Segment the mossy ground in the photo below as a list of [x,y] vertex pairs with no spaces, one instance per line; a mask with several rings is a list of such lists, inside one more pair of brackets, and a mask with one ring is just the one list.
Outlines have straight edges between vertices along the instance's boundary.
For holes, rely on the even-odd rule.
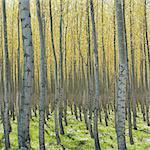
[[[74,116],[73,117],[70,113],[67,118],[68,120],[68,126],[64,126],[65,131],[65,135],[61,135],[61,141],[64,146],[67,150],[94,150],[94,140],[90,138],[89,132],[85,129],[85,126],[84,121],[77,121]],[[145,122],[142,121],[141,115],[138,115],[137,120],[137,125],[138,129],[137,131],[133,130],[133,135],[135,144],[130,146],[129,142],[128,133],[128,128],[126,125],[126,134],[127,148],[130,150],[150,150],[150,127],[147,126]],[[100,142],[102,150],[117,150],[117,145],[116,134],[114,126],[114,116],[113,114],[109,116],[109,125],[107,128],[105,125],[104,119],[101,125],[99,122],[99,130]],[[62,150],[61,146],[57,146],[54,130],[54,125],[53,116],[51,116],[45,127],[45,135],[46,149],[49,150]],[[38,127],[39,123],[38,122],[38,118],[33,117],[31,122],[30,123],[30,128],[31,146],[31,150],[38,150],[39,145],[38,138]],[[17,150],[18,141],[17,136],[17,122],[15,121],[11,121],[12,127],[12,131],[10,135],[11,146],[11,150]],[[0,125],[0,150],[4,149],[3,129],[2,122]]]

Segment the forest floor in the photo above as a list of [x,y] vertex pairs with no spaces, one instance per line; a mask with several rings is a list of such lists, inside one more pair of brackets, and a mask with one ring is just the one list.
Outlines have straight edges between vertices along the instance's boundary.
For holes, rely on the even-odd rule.
[[[69,113],[67,118],[68,120],[68,126],[64,126],[65,131],[65,135],[61,135],[61,141],[66,150],[94,150],[94,140],[90,138],[89,132],[85,129],[85,126],[84,121],[77,121],[74,116],[73,116]],[[127,121],[126,124],[126,136],[127,146],[128,150],[150,150],[150,127],[149,127],[145,124],[147,123],[142,121],[142,119],[141,115],[138,115],[137,120],[137,125],[138,129],[137,131],[133,130],[133,135],[135,144],[130,146],[129,142]],[[103,150],[117,150],[117,145],[116,134],[114,126],[114,116],[112,112],[112,115],[109,115],[109,126],[107,127],[105,126],[105,122],[99,123],[99,133],[101,148]],[[45,135],[46,149],[49,150],[62,150],[61,146],[57,146],[54,130],[54,125],[53,116],[50,116],[50,118],[45,127]],[[31,150],[38,150],[39,145],[38,140],[38,127],[39,123],[38,122],[38,118],[33,117],[31,122],[30,123],[31,148]],[[18,141],[17,136],[17,121],[11,121],[12,129],[12,131],[10,135],[11,146],[11,150],[17,150]],[[2,123],[0,123],[0,150],[4,149],[3,128]]]

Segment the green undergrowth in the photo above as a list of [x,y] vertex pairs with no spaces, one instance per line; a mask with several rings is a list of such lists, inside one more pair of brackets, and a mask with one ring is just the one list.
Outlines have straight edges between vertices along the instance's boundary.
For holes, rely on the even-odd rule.
[[[85,126],[84,121],[77,121],[73,115],[69,114],[68,115],[68,126],[64,126],[65,131],[65,135],[61,135],[61,141],[66,150],[94,150],[94,140],[90,138],[89,132],[85,129]],[[130,146],[129,142],[128,133],[128,127],[126,122],[126,134],[127,148],[130,150],[150,150],[150,127],[147,126],[145,122],[143,122],[141,117],[140,114],[137,118],[137,125],[138,129],[137,131],[133,130],[133,135],[135,144]],[[114,116],[112,112],[112,115],[109,115],[109,125],[107,128],[103,119],[101,124],[100,122],[99,124],[99,133],[101,148],[103,150],[117,150],[117,145],[116,134],[114,126]],[[51,115],[49,120],[45,126],[45,137],[46,149],[49,150],[61,150],[62,148],[63,147],[57,145],[54,130],[54,124],[53,115]],[[30,128],[31,146],[31,150],[38,150],[39,145],[38,138],[38,118],[33,117],[30,123]],[[15,121],[11,121],[12,129],[12,131],[10,135],[11,146],[11,150],[17,150],[18,141],[17,136],[17,122]],[[0,150],[3,150],[4,148],[3,127],[1,122],[0,127]]]

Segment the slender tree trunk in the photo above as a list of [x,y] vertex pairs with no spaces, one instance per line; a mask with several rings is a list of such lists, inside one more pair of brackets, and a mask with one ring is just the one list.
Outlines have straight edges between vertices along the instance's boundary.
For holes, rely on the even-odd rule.
[[74,40],[73,44],[74,56],[73,60],[74,62],[73,66],[74,65],[73,67],[74,71],[73,69],[74,75],[74,81],[73,85],[74,99],[73,98],[74,102],[74,114],[76,118],[76,120],[78,120],[78,116],[77,103],[77,94],[76,96],[77,92],[77,74],[76,67],[77,63],[76,58],[76,45]]
[[[9,86],[10,90],[10,96],[9,94],[10,99],[9,97],[10,101],[9,100],[10,109],[9,107],[11,116],[11,118],[12,116],[14,121],[15,117],[14,119],[15,115],[14,102],[15,96],[15,92],[14,88],[15,90],[14,75],[14,63],[15,65],[14,60],[14,47],[13,40],[14,26],[13,16],[14,14],[14,2],[12,1],[13,8],[12,9],[12,18],[11,22],[12,26],[11,33],[11,61],[10,61],[11,63],[9,72],[10,80],[10,88]],[[12,95],[14,96],[11,96]]]
[[117,88],[117,61],[116,46],[116,21],[115,8],[116,10],[115,4],[116,6],[115,1],[117,0],[114,0],[114,13],[113,11],[114,15],[114,19],[113,17],[114,21],[113,19],[114,23],[114,108],[115,112],[114,110],[115,114],[115,129],[117,129],[116,115],[116,111],[117,105],[116,104],[117,92],[116,94]]
[[24,69],[22,90],[21,99],[19,119],[18,130],[18,139],[19,149],[30,149],[30,136],[29,132],[30,114],[30,103],[31,99],[32,81],[32,57],[33,51],[32,36],[31,25],[30,6],[29,0],[23,1],[25,0],[21,0],[19,1],[20,7],[19,5],[20,13],[20,17],[22,29],[23,48],[24,52]]
[[122,1],[120,0],[116,0],[116,12],[118,28],[118,37],[119,55],[119,76],[118,80],[117,95],[117,111],[116,113],[117,133],[118,149],[120,150],[124,150],[126,149],[125,132],[125,107],[126,93],[126,89],[127,71],[127,63],[126,58],[127,60],[125,45],[125,41],[124,24],[123,14],[122,5]]
[[39,116],[39,144],[40,150],[45,150],[45,142],[44,131],[45,115],[45,102],[46,86],[46,82],[45,77],[46,77],[45,58],[45,43],[43,31],[43,27],[42,22],[40,10],[40,1],[38,0],[36,0],[36,6],[38,21],[39,25],[40,41],[40,95]]
[[5,78],[4,83],[4,113],[3,118],[4,116],[3,121],[4,130],[5,146],[6,150],[9,150],[10,148],[10,141],[9,134],[10,130],[9,113],[9,96],[8,98],[9,92],[9,61],[8,46],[7,29],[6,11],[6,1],[4,0],[2,0],[2,4],[3,18],[3,23],[4,39],[4,74]]
[[[144,43],[145,47],[144,45],[144,50],[145,64],[145,76],[146,90],[148,93],[149,87],[148,83],[149,84],[148,76],[149,76],[150,76],[150,75],[148,75],[147,65],[147,61],[146,50],[147,47],[148,57],[149,72],[150,74],[150,52],[149,43],[148,30],[147,15],[147,7],[146,9],[147,5],[148,5],[146,0],[144,0],[144,18],[145,16],[144,20],[145,22],[144,27],[145,37],[144,37],[146,41]],[[146,97],[145,99],[146,103],[145,101],[146,105],[146,115],[147,125],[150,126],[149,113],[149,109],[148,98]]]
[[20,66],[20,25],[19,10],[19,3],[18,6],[18,21],[17,19],[18,23],[18,38],[17,36],[18,40],[18,50],[17,63],[17,67],[18,71],[17,69],[18,74],[18,78],[17,76],[18,82],[17,97],[16,102],[17,100],[16,104],[17,108],[16,107],[17,111],[16,109],[17,115],[17,120],[18,120],[20,109],[20,93],[21,83],[20,79],[21,81],[21,76],[20,71],[21,73]]
[[67,110],[68,102],[67,104],[68,93],[68,88],[67,90],[68,86],[67,69],[67,41],[68,27],[68,12],[69,6],[69,2],[68,0],[67,7],[67,23],[65,29],[65,38],[64,36],[65,40],[64,44],[65,58],[64,57],[65,65],[65,91],[64,106],[64,120],[66,127],[68,125],[67,120]]
[[[145,79],[144,77],[145,81],[145,90],[147,94],[148,90],[148,75],[147,64],[146,51],[145,37],[143,34],[144,42],[143,41],[144,45],[144,59],[145,73]],[[146,115],[147,125],[150,126],[149,113],[149,106],[148,101],[146,96],[144,96],[144,100],[146,108]]]
[[[3,116],[4,106],[4,100],[3,102],[4,96],[4,88],[3,73],[4,72],[3,69],[4,71],[3,62],[4,62],[3,57],[3,51],[2,49],[1,57],[0,73],[0,82],[1,86],[0,91],[1,96],[0,97],[0,114],[1,120],[3,120]],[[0,33],[0,46],[1,50],[3,46],[3,41],[2,38],[3,40],[3,36],[2,29],[3,31],[2,27],[2,24],[0,24],[0,30],[1,28]],[[2,17],[1,15],[0,20],[2,23]]]
[[128,84],[127,89],[127,104],[128,110],[127,108],[128,122],[129,132],[130,144],[134,144],[132,133],[132,123],[131,108],[131,92],[130,77],[129,67],[128,50],[127,35],[126,28],[126,24],[125,9],[125,0],[123,0],[123,9],[124,23],[125,38],[125,39],[126,57],[127,55],[127,78],[128,76],[127,81],[127,86]]
[[103,58],[103,88],[104,100],[104,104],[103,102],[104,106],[105,119],[105,123],[107,127],[108,126],[107,115],[107,111],[106,104],[107,106],[106,98],[105,94],[106,96],[106,55],[105,57],[106,53],[105,51],[104,36],[104,0],[102,0],[102,8],[101,12],[102,20],[102,44]]
[[88,117],[89,115],[88,120],[89,120],[88,124],[88,128],[90,133],[91,138],[94,138],[92,127],[92,122],[91,124],[92,118],[92,95],[93,91],[92,76],[92,66],[91,61],[92,63],[91,58],[91,43],[90,28],[90,23],[89,8],[89,0],[87,0],[86,5],[87,21],[87,66],[88,64],[87,68],[87,72],[88,88],[88,109],[89,113]]
[[59,93],[58,86],[58,78],[57,63],[56,51],[55,48],[54,41],[53,26],[52,11],[51,4],[51,0],[49,0],[50,17],[50,26],[51,36],[51,40],[53,52],[55,64],[55,108],[54,113],[55,127],[55,131],[57,142],[57,144],[60,144],[61,142],[59,134],[59,127],[58,129],[59,125],[59,118],[58,114],[59,108],[59,98],[58,91]]
[[94,13],[93,0],[90,0],[91,15],[92,27],[93,43],[94,48],[95,64],[95,69],[94,67],[95,73],[95,91],[96,89],[95,93],[94,108],[94,134],[95,148],[96,150],[100,150],[101,149],[100,146],[98,132],[98,118],[99,102],[99,98],[100,92],[99,94],[100,89],[99,78],[99,64],[98,51],[97,42],[96,31],[95,22]]
[[64,129],[62,121],[63,113],[63,109],[64,93],[64,81],[63,66],[63,58],[62,43],[62,24],[63,18],[62,14],[63,12],[62,4],[62,0],[60,2],[60,39],[59,44],[60,48],[59,46],[60,54],[60,82],[59,89],[60,87],[59,91],[60,99],[59,116],[59,120],[60,130],[60,134],[64,134]]
[[146,38],[146,42],[148,55],[149,67],[149,71],[150,69],[150,53],[149,42],[148,29],[147,15],[148,11],[147,13],[147,8],[146,8],[148,4],[147,0],[144,0],[144,10],[145,24],[145,32],[146,36],[145,34]]
[[136,105],[135,90],[135,72],[134,67],[135,69],[134,61],[135,63],[134,57],[134,53],[133,40],[132,25],[133,25],[132,16],[132,7],[131,9],[132,5],[131,0],[130,1],[130,40],[131,54],[132,68],[132,84],[130,85],[132,85],[131,89],[134,91],[132,93],[131,91],[133,103],[133,125],[135,130],[137,130],[136,119]]
[[[17,36],[18,40],[18,50],[17,54],[18,52],[17,57],[17,67],[18,77],[17,75],[18,83],[17,92],[16,105],[17,109],[16,107],[17,111],[16,109],[17,115],[17,119],[18,125],[19,127],[19,115],[21,111],[21,93],[22,83],[23,79],[22,81],[22,76],[21,72],[22,72],[21,68],[20,55],[20,14],[19,10],[20,11],[19,9],[20,5],[18,1],[18,21],[17,19],[18,26],[17,31],[18,29],[18,38]],[[19,128],[17,129],[19,130]],[[19,133],[19,131],[17,132]]]
[[[140,81],[141,81],[140,84],[141,88],[140,89],[143,94],[144,92],[144,82],[143,71],[144,73],[143,66],[143,43],[142,38],[143,34],[141,34],[140,39],[140,57],[141,55],[140,60],[140,78],[141,76]],[[141,110],[143,117],[143,118],[144,123],[146,121],[145,112],[145,105],[144,98],[142,95],[140,100],[141,104]],[[141,30],[142,32],[142,27]]]

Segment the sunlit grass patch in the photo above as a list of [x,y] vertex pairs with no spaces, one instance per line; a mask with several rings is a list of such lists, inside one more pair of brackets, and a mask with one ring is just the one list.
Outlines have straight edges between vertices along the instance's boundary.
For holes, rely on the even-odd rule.
[[[69,113],[67,118],[68,122],[68,126],[64,126],[65,134],[66,135],[60,135],[61,141],[66,150],[94,150],[94,140],[90,138],[89,131],[86,130],[84,120],[82,122],[78,120],[74,119],[76,118]],[[138,130],[133,130],[133,136],[135,144],[130,146],[129,142],[128,131],[128,126],[126,121],[126,134],[127,148],[130,150],[150,150],[150,127],[147,126],[146,122],[142,121],[141,115],[137,115],[139,116],[137,119],[137,124]],[[109,123],[108,121],[109,126],[107,127],[106,128],[104,120],[103,118],[102,123],[99,123],[99,134],[100,142],[102,150],[116,150],[117,148],[117,141],[116,132],[114,126],[114,122],[113,115],[112,113],[109,117]],[[57,145],[57,144],[55,136],[54,127],[54,118],[52,113],[49,120],[46,122],[45,129],[45,139],[46,149],[49,150],[61,150],[63,146]],[[30,130],[31,146],[31,150],[39,150],[39,132],[38,128],[39,124],[38,116],[36,119],[34,116],[30,122]],[[17,150],[18,148],[17,125],[17,121],[11,121],[12,129],[12,131],[10,135],[11,147],[12,150]],[[2,123],[1,125],[0,123],[0,149],[4,149],[3,127]]]

